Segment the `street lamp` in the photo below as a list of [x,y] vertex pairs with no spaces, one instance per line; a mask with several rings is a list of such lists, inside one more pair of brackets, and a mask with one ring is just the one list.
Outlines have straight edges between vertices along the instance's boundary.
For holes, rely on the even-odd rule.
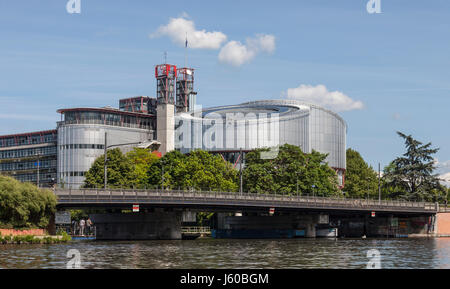
[[[446,209],[447,208],[448,198],[448,188],[446,188],[445,204]],[[449,182],[450,184],[450,179],[439,179],[446,182]]]
[[138,148],[147,148],[152,146],[153,145],[157,145],[158,147],[162,144],[161,143],[155,140],[150,140],[142,142],[123,143],[121,144],[107,145],[107,132],[105,132],[105,136],[104,155],[104,189],[107,189],[107,149],[114,147],[116,147],[128,145],[138,145]]
[[296,186],[297,196],[299,196],[299,192],[298,188],[299,184],[298,177],[299,171],[297,171],[296,174]]

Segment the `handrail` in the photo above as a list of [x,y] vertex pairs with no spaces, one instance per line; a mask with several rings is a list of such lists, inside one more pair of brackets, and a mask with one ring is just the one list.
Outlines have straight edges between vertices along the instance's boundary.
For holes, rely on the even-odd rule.
[[230,192],[210,192],[190,190],[166,190],[112,189],[58,189],[54,192],[60,199],[79,200],[80,198],[84,201],[91,201],[94,199],[99,202],[106,197],[111,201],[119,197],[120,199],[130,201],[126,198],[131,198],[137,202],[139,197],[152,198],[157,197],[162,202],[164,196],[173,200],[177,199],[188,200],[223,200],[228,201],[231,199],[248,202],[260,201],[268,203],[270,199],[272,203],[290,204],[292,205],[305,203],[312,206],[319,207],[360,208],[371,208],[376,209],[401,207],[399,208],[417,208],[429,211],[436,211],[438,208],[437,204],[422,202],[396,201],[390,200],[374,201],[376,200],[346,198],[306,196],[277,194],[240,193]]

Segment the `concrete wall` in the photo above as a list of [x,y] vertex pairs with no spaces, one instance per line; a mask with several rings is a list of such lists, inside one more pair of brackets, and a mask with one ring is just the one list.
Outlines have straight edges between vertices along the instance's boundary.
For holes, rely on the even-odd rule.
[[175,129],[174,131],[175,121],[174,110],[175,108],[173,104],[158,104],[157,109],[157,141],[161,142],[160,151],[163,155],[175,149]]
[[152,213],[126,214],[94,214],[90,216],[96,228],[96,235],[98,240],[172,240],[181,239],[181,212],[156,212]]
[[446,237],[450,236],[450,212],[445,212],[447,213],[438,213],[436,216],[436,224],[435,231],[437,235],[437,236]]
[[15,236],[32,235],[37,236],[41,236],[46,235],[46,233],[44,229],[36,229],[24,230],[6,229],[0,229],[0,234],[3,236],[8,236],[10,235]]
[[316,225],[318,221],[318,215],[294,215],[266,216],[227,216],[227,214],[219,213],[217,216],[217,224],[216,229],[226,231],[226,233],[216,235],[227,238],[263,238],[267,237],[274,238],[289,238],[294,237],[296,231],[303,230],[306,237],[316,237]]

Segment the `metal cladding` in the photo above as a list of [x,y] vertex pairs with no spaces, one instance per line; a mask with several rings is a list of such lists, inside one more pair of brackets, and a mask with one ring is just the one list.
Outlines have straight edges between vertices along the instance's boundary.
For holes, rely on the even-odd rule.
[[177,70],[176,93],[176,108],[177,112],[186,112],[192,109],[193,101],[192,97],[194,97],[197,93],[193,91],[194,89],[194,69],[190,68],[181,68]]
[[18,180],[24,182],[31,182],[43,187],[50,187],[54,185],[56,181],[57,161],[57,130],[42,131],[21,134],[0,136],[0,174],[14,177]]
[[[104,154],[105,133],[107,133],[107,141],[108,145],[113,145],[132,142],[143,142],[154,138],[155,125],[154,121],[155,117],[149,114],[128,112],[115,109],[97,108],[76,108],[58,110],[62,115],[63,119],[58,124],[58,148],[57,152],[58,184],[63,187],[68,188],[79,188],[84,182],[86,173],[97,158]],[[131,150],[133,146],[124,146],[120,148],[125,152]]]
[[343,183],[343,177],[346,166],[346,138],[347,126],[345,122],[338,114],[318,106],[295,100],[265,100],[245,103],[238,105],[214,107],[188,113],[178,113],[175,122],[176,129],[175,142],[175,147],[185,154],[194,149],[202,149],[214,152],[230,152],[242,150],[246,151],[265,147],[272,148],[286,144],[299,146],[304,152],[309,153],[313,150],[328,154],[326,160],[331,168],[336,169],[341,183]]
[[157,98],[158,104],[175,104],[175,81],[177,77],[177,67],[174,65],[166,64],[162,64],[155,67],[155,76],[157,80]]

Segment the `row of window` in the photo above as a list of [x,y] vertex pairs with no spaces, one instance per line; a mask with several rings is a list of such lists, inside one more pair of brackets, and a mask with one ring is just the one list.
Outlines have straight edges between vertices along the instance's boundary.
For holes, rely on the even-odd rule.
[[80,112],[65,112],[64,117],[65,115],[64,124],[96,124],[116,126],[154,130],[156,126],[154,119],[147,117],[136,116],[116,114],[112,113],[100,112]]
[[80,176],[78,177],[83,177],[85,176],[87,172],[64,172],[60,173],[61,177],[67,177],[72,176],[70,177],[75,177]]
[[24,170],[37,169],[39,165],[39,169],[56,168],[57,163],[55,159],[51,159],[49,160],[40,160],[38,166],[38,162],[37,160],[24,162],[15,162],[1,163],[0,166],[0,171],[17,171]]
[[98,144],[67,144],[65,145],[60,145],[60,150],[65,149],[102,149],[102,150],[104,149],[104,145]]
[[[29,174],[13,175],[15,176],[13,177],[22,182],[37,182],[37,173],[32,173],[34,174]],[[42,183],[51,182],[55,182],[56,178],[56,174],[49,174],[45,173],[47,174],[40,174],[39,177],[39,182]]]
[[56,134],[47,134],[45,135],[38,135],[26,136],[14,137],[2,139],[0,139],[0,147],[7,147],[25,145],[48,143],[55,142],[56,140]]
[[37,156],[41,156],[56,155],[56,146],[48,146],[50,147],[35,148],[23,149],[19,149],[4,151],[0,151],[0,159],[21,158],[26,157]]

